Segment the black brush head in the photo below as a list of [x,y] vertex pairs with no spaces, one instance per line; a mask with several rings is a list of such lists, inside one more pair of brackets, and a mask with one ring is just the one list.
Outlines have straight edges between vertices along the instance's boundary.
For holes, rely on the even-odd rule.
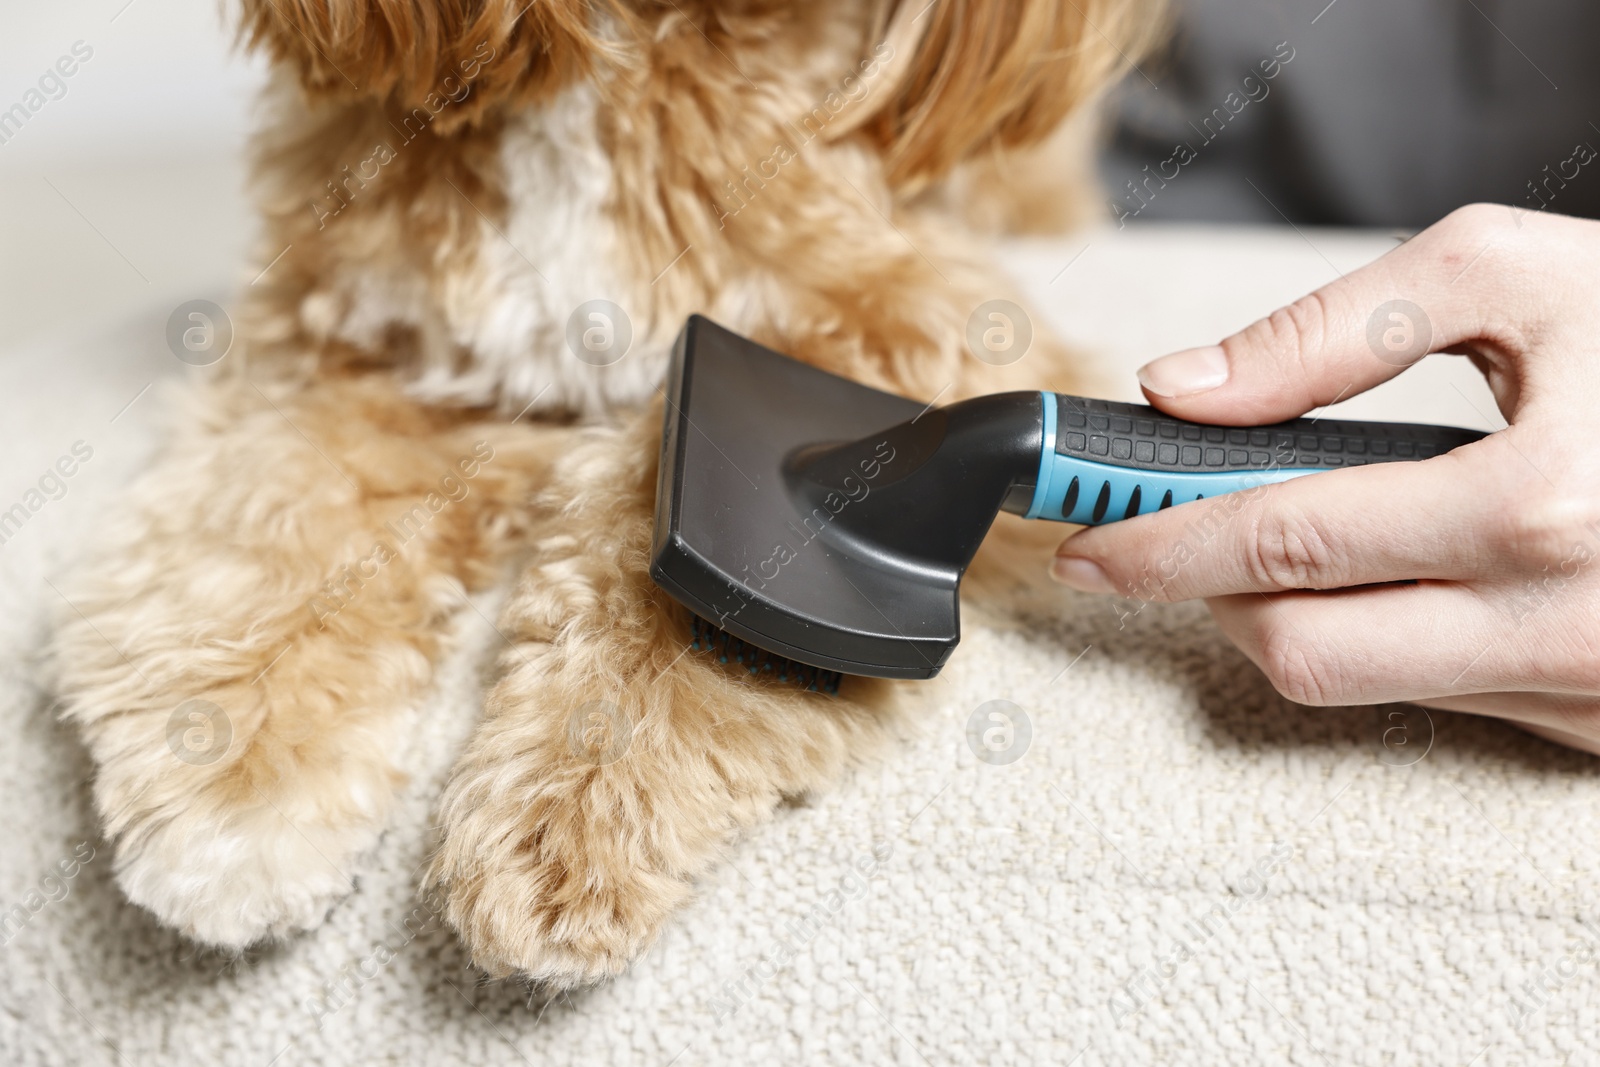
[[1016,487],[1011,468],[1037,471],[1041,419],[1038,393],[984,399],[985,425],[1024,428],[1001,442],[988,432],[980,448],[963,436],[969,424],[911,399],[872,389],[783,356],[695,315],[678,340],[669,374],[651,570],[657,583],[706,622],[771,654],[828,671],[893,678],[934,677],[959,640],[958,581],[1009,490]]
[[779,656],[745,641],[695,615],[691,617],[691,650],[710,652],[722,663],[733,669],[742,669],[750,675],[766,677],[808,691],[836,695],[843,678],[842,672],[825,670]]

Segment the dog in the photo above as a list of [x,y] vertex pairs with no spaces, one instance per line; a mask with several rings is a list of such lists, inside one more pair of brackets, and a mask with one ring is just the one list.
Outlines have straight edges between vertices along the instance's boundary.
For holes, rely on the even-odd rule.
[[[1076,363],[1041,334],[1023,363],[974,358],[965,339],[976,308],[1008,294],[974,218],[1043,217],[1084,201],[1059,180],[1068,165],[1086,172],[1082,114],[1156,31],[1157,12],[1140,0],[241,0],[241,37],[272,60],[264,123],[252,151],[265,266],[241,302],[229,355],[189,385],[165,447],[111,515],[73,575],[52,645],[60,697],[95,763],[94,799],[125,895],[196,941],[231,951],[314,927],[352,887],[350,876],[385,827],[401,778],[395,755],[466,595],[516,574],[501,620],[501,670],[438,807],[440,839],[423,884],[486,973],[566,987],[617,975],[645,948],[726,844],[790,796],[821,789],[889,732],[897,714],[890,683],[850,678],[831,696],[728,668],[690,645],[690,618],[647,577],[664,371],[673,337],[689,312],[701,311],[769,346],[839,374],[932,402],[1014,387],[1071,386]],[[1027,164],[1029,146],[1064,144],[1043,167]]]

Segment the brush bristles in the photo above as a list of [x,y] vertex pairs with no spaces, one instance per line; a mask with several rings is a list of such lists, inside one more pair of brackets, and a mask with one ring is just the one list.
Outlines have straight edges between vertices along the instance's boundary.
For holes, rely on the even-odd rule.
[[692,616],[692,650],[713,652],[721,662],[741,665],[752,675],[762,674],[771,676],[781,683],[793,684],[804,690],[836,695],[843,676],[841,672],[824,670],[778,656],[745,641],[696,616]]

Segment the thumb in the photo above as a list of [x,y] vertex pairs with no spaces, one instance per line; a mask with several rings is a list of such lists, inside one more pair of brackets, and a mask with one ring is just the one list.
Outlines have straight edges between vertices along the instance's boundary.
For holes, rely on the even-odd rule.
[[1190,349],[1159,358],[1139,369],[1139,380],[1151,404],[1173,415],[1196,421],[1235,425],[1265,424],[1300,416],[1312,409],[1361,392],[1391,378],[1427,354],[1447,348],[1477,330],[1482,307],[1471,285],[1453,286],[1450,265],[1475,238],[1456,213],[1368,265],[1294,302],[1213,346]]

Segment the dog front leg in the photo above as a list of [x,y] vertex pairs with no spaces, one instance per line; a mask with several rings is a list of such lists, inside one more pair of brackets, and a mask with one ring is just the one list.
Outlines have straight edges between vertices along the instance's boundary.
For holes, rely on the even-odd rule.
[[174,439],[100,529],[95,552],[62,585],[67,601],[52,644],[60,696],[97,766],[93,795],[106,835],[114,843],[117,878],[128,897],[198,941],[230,949],[318,924],[333,903],[349,892],[357,858],[377,841],[401,777],[394,764],[407,717],[431,674],[444,623],[470,587],[486,584],[495,557],[524,523],[531,478],[542,464],[537,431],[521,426],[474,424],[420,407],[383,378],[287,388],[233,382],[194,390]]
[[691,648],[689,615],[653,584],[647,572],[661,416],[659,405],[626,429],[595,431],[567,454],[552,486],[564,509],[540,513],[532,560],[507,608],[500,628],[510,641],[503,678],[489,697],[485,719],[456,768],[442,804],[443,841],[428,877],[442,889],[446,913],[484,969],[566,987],[617,974],[654,939],[667,916],[690,895],[692,883],[738,831],[767,817],[783,797],[821,788],[883,735],[892,714],[888,682],[847,678],[838,696],[808,691]]

